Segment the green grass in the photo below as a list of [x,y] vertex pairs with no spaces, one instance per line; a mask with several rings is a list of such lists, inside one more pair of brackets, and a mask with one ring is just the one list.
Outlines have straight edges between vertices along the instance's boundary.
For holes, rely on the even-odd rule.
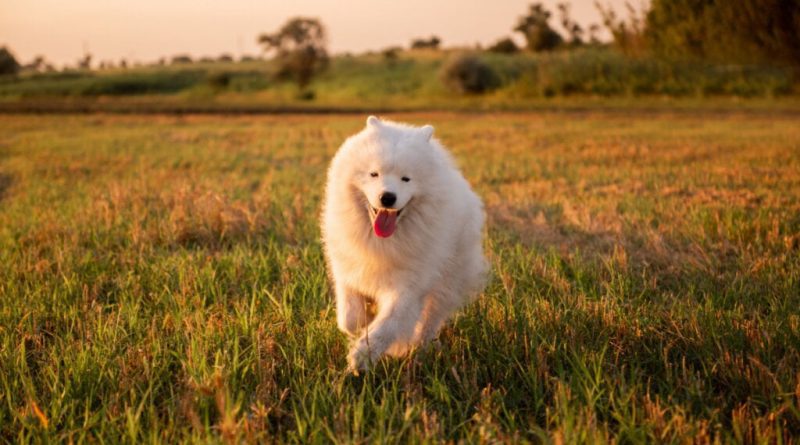
[[739,442],[786,443],[800,432],[800,126],[793,115],[761,113],[610,113],[410,114],[393,116],[402,121],[433,124],[485,201],[493,277],[485,293],[442,331],[439,345],[401,360],[386,360],[360,378],[345,373],[346,338],[338,331],[322,255],[317,221],[327,162],[343,139],[363,126],[364,116],[3,116],[0,156],[0,440],[13,443],[70,442],[143,443],[272,441],[281,442],[602,442]]
[[725,66],[699,63],[665,62],[650,58],[627,58],[611,49],[598,47],[539,54],[522,53],[515,55],[485,53],[479,54],[500,80],[499,88],[482,95],[461,95],[447,88],[442,80],[442,65],[460,51],[407,51],[390,60],[379,54],[333,57],[328,70],[318,75],[302,94],[294,83],[274,80],[274,62],[255,61],[239,63],[200,63],[99,71],[24,75],[17,78],[0,78],[0,111],[78,111],[87,109],[105,111],[221,111],[345,109],[397,110],[530,109],[545,103],[552,105],[553,98],[577,101],[613,98],[656,103],[666,98],[684,100],[718,98],[773,100],[784,97],[797,102],[797,76],[791,69],[766,66]]

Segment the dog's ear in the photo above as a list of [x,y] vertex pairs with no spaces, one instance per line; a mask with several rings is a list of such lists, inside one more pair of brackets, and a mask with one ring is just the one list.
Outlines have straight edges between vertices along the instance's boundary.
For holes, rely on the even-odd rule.
[[380,119],[373,115],[371,115],[367,118],[366,122],[367,126],[375,128],[379,128],[381,126],[381,122]]
[[434,127],[430,125],[426,125],[422,127],[421,126],[420,132],[426,141],[430,140],[434,132]]

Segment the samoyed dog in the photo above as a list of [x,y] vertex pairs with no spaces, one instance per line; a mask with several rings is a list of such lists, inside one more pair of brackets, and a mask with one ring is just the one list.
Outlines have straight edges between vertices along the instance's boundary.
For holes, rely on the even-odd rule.
[[354,339],[347,361],[351,370],[364,370],[385,354],[398,356],[435,338],[443,323],[457,310],[473,299],[484,288],[488,267],[482,248],[484,217],[482,202],[458,170],[449,154],[433,136],[433,126],[414,127],[379,119],[370,115],[365,129],[346,140],[335,155],[329,168],[322,222],[323,241],[327,261],[335,292],[338,327]]

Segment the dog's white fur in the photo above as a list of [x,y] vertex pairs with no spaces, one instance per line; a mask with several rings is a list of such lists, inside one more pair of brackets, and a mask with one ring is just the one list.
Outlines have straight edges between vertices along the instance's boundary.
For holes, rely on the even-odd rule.
[[[329,170],[322,221],[323,241],[330,274],[335,288],[338,327],[355,339],[348,357],[348,364],[352,370],[365,369],[384,354],[402,355],[412,347],[434,339],[442,325],[455,311],[470,301],[485,285],[488,266],[482,247],[484,217],[482,203],[456,167],[449,154],[433,136],[433,126],[414,127],[378,119],[370,115],[365,129],[345,141],[333,159]],[[382,208],[379,196],[386,191],[397,194],[395,208],[402,209],[395,232],[390,238],[380,238],[373,233],[369,207]]]

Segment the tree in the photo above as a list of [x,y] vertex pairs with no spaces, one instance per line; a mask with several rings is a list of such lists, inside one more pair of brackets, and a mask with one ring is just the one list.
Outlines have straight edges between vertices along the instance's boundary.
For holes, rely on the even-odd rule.
[[15,75],[20,71],[20,66],[18,62],[12,53],[5,47],[0,47],[0,75]]
[[596,24],[597,23],[592,23],[589,27],[589,44],[595,45],[599,45],[601,42],[599,38],[598,39],[598,34],[601,28],[600,25]]
[[563,38],[549,24],[549,20],[552,14],[540,3],[530,4],[528,14],[520,17],[514,31],[521,33],[526,40],[528,49],[538,52],[541,51],[549,51],[555,49],[563,42]]
[[22,68],[23,70],[33,72],[41,72],[45,70],[47,63],[44,57],[38,54],[29,64],[24,65]]
[[91,68],[92,55],[88,53],[85,53],[84,56],[77,60],[77,68],[83,70],[90,70]]
[[570,5],[567,3],[559,3],[557,7],[559,11],[561,24],[568,34],[569,40],[569,44],[573,46],[579,46],[583,44],[583,28],[570,17]]
[[279,67],[276,77],[294,79],[301,88],[307,87],[313,76],[327,68],[329,60],[326,48],[326,32],[324,27],[318,19],[298,17],[290,20],[275,33],[271,34],[262,34],[257,41],[264,46],[265,52],[274,54]]

